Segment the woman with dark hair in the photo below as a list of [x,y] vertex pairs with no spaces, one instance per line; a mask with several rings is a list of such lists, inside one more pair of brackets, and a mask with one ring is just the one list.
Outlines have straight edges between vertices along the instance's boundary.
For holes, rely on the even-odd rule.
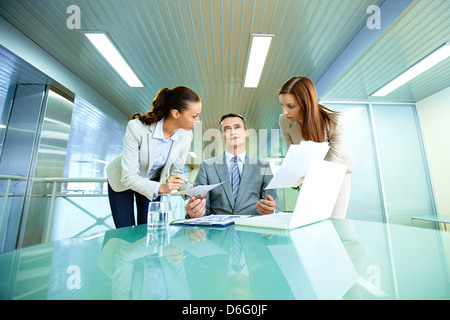
[[324,106],[319,104],[315,87],[312,81],[308,78],[304,76],[297,76],[291,78],[283,84],[278,93],[283,112],[280,116],[279,123],[282,134],[287,148],[292,144],[298,144],[303,140],[307,140],[317,142],[328,142],[330,148],[324,160],[345,164],[347,167],[347,173],[345,178],[337,201],[333,213],[332,218],[345,218],[350,197],[350,174],[354,169],[356,165],[356,160],[352,153],[348,150],[344,143],[344,117],[339,113],[329,109]]
[[193,136],[191,131],[198,122],[202,106],[200,98],[195,92],[188,88],[180,86],[172,89],[164,88],[160,90],[152,103],[153,109],[144,115],[137,113],[129,118],[123,142],[123,149],[121,154],[107,166],[108,190],[108,195],[114,222],[117,228],[135,225],[134,210],[134,197],[136,198],[137,216],[137,224],[146,224],[149,202],[158,199],[160,194],[168,193],[179,188],[187,182],[182,175],[187,156]]

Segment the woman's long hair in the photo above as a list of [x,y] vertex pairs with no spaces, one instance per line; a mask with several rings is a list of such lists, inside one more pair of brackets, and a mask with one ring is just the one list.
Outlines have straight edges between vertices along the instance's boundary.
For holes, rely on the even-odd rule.
[[286,81],[279,90],[278,94],[293,94],[300,107],[300,116],[301,132],[304,139],[316,142],[325,142],[326,138],[329,134],[331,129],[331,123],[336,124],[338,113],[325,107],[322,105],[318,104],[318,99],[315,87],[312,81],[308,78],[304,76],[295,76]]
[[171,89],[165,88],[160,90],[155,98],[152,102],[152,110],[151,110],[145,114],[136,113],[127,120],[138,119],[144,124],[149,125],[153,123],[157,122],[168,115],[171,109],[178,110],[181,114],[188,108],[188,104],[194,102],[200,102],[200,98],[195,92],[190,89],[182,86],[178,86]]

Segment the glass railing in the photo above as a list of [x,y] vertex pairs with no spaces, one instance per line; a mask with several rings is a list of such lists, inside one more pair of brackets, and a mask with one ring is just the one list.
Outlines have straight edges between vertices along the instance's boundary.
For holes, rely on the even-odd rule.
[[[44,222],[42,226],[26,226],[30,228],[42,228],[42,243],[79,236],[90,235],[103,233],[108,230],[115,228],[110,209],[107,191],[107,178],[57,178],[39,178],[33,179],[33,187],[30,196],[28,210],[34,211],[33,216],[36,211]],[[25,193],[23,188],[17,186],[26,182],[26,177],[11,175],[0,175],[0,218],[0,225],[2,232],[6,232],[8,221],[11,214],[17,215],[20,210],[15,203],[23,202]],[[167,197],[171,204],[175,219],[182,219],[185,214],[185,200],[180,197]]]

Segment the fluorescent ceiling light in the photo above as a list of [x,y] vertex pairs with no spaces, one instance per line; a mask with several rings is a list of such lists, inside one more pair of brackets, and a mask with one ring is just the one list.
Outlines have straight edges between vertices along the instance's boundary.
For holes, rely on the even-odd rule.
[[262,35],[254,34],[252,37],[251,46],[247,68],[246,75],[244,83],[244,87],[249,88],[255,88],[258,86],[259,82],[268,52],[272,39],[274,35]]
[[191,151],[192,152],[188,152],[189,155],[193,158],[197,158],[197,157],[196,153]]
[[105,34],[103,33],[86,32],[85,35],[103,56],[119,74],[127,83],[131,87],[143,87],[143,85],[129,66]]
[[446,43],[438,49],[433,52],[417,63],[396,78],[380,89],[370,96],[384,97],[401,86],[419,75],[437,64],[450,56],[450,44]]
[[105,164],[109,164],[110,162],[104,160],[98,159],[93,159],[90,161],[97,162]]

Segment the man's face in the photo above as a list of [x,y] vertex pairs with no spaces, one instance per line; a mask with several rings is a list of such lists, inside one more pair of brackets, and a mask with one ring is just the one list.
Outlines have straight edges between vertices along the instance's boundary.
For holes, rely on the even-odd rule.
[[235,147],[245,146],[245,139],[248,137],[249,133],[247,129],[245,129],[244,123],[242,119],[238,117],[230,117],[224,119],[221,124],[221,136],[225,143],[227,147]]

